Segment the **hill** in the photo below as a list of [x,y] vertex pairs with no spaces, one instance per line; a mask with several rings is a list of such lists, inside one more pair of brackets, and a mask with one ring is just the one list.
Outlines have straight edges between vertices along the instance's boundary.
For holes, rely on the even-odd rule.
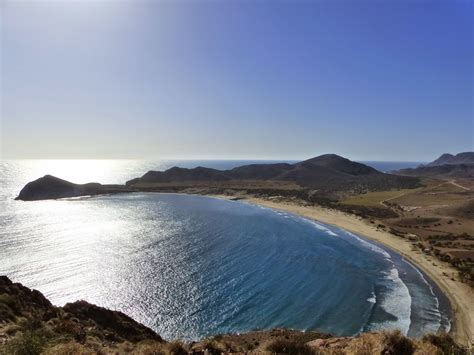
[[380,172],[366,165],[350,161],[350,160],[334,154],[326,154],[294,164],[279,163],[275,164],[257,164],[247,165],[228,170],[218,170],[199,167],[192,169],[187,169],[174,167],[165,171],[150,171],[141,177],[127,182],[126,186],[134,188],[147,187],[159,188],[161,184],[167,184],[167,188],[174,184],[181,184],[186,183],[190,186],[197,182],[215,186],[217,182],[222,187],[227,182],[248,182],[252,181],[269,182],[281,182],[292,183],[302,188],[317,190],[319,194],[330,195],[335,192],[366,191],[407,188],[413,188],[419,186],[419,180],[414,178],[393,175]]
[[366,354],[468,354],[447,335],[428,335],[420,339],[410,339],[397,332],[366,333],[355,337],[337,337],[314,331],[301,332],[296,330],[278,329],[237,334],[219,335],[195,342],[166,341],[151,329],[137,322],[123,313],[111,310],[83,301],[68,303],[62,307],[56,307],[39,291],[30,289],[18,283],[14,283],[5,276],[0,276],[0,354],[57,354],[61,355],[82,354],[173,354],[177,355],[196,354],[244,353],[249,354]]

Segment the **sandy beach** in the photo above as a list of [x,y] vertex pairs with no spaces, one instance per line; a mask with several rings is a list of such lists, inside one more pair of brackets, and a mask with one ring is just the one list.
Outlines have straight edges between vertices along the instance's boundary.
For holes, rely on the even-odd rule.
[[412,246],[411,242],[379,229],[374,225],[358,217],[335,210],[314,206],[304,206],[291,202],[279,202],[253,197],[246,197],[244,201],[296,214],[322,222],[340,227],[380,243],[402,255],[428,275],[436,283],[449,299],[453,310],[453,323],[451,332],[456,341],[471,348],[474,344],[474,291],[467,284],[452,280],[452,276],[457,274],[456,270],[446,263],[441,262],[433,257],[425,254]]

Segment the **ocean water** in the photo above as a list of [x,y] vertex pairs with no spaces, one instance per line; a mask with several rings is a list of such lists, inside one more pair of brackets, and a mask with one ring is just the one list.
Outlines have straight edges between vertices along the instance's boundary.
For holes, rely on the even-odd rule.
[[123,312],[152,328],[167,339],[196,339],[213,334],[283,327],[305,330],[319,330],[339,335],[352,335],[364,330],[397,329],[414,336],[449,328],[450,311],[445,298],[428,278],[398,255],[347,231],[286,213],[241,202],[198,196],[149,193],[122,194],[51,201],[24,202],[12,200],[25,183],[48,173],[77,182],[98,181],[108,183],[122,183],[151,169],[163,169],[175,165],[190,167],[200,165],[219,168],[228,168],[246,163],[241,161],[163,161],[153,162],[131,161],[3,161],[0,165],[0,274],[39,290],[58,305],[80,299]]
[[425,164],[428,162],[416,161],[362,161],[360,162],[363,163],[372,167],[382,172],[388,173],[392,171],[409,168],[415,168],[423,164]]

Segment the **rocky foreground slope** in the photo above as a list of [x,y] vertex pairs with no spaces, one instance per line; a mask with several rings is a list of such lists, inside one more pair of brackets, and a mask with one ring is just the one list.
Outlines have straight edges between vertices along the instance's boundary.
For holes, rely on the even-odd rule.
[[281,329],[251,332],[239,335],[219,335],[196,342],[167,342],[152,330],[120,312],[108,310],[84,301],[77,301],[58,308],[51,304],[39,291],[30,289],[18,283],[14,283],[5,276],[0,276],[0,354],[84,354],[210,354],[233,353],[262,354],[438,354],[469,354],[461,348],[447,335],[428,335],[420,339],[410,339],[397,332],[366,333],[356,337],[340,338],[317,332],[303,332]]

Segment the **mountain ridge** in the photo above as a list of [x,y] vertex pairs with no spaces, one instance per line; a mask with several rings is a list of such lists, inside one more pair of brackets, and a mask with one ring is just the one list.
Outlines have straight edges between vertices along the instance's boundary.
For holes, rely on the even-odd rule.
[[426,166],[430,167],[435,166],[447,165],[470,164],[474,164],[474,152],[462,152],[455,155],[449,153],[445,153],[433,161],[425,165]]
[[53,199],[120,192],[145,191],[179,192],[191,188],[207,188],[209,193],[220,193],[226,189],[233,189],[242,190],[251,189],[257,193],[296,195],[301,198],[308,199],[310,195],[334,199],[336,195],[395,189],[420,187],[420,182],[418,178],[387,174],[361,163],[355,162],[335,154],[325,154],[292,164],[284,163],[250,164],[226,170],[219,170],[200,166],[191,169],[178,167],[173,167],[164,171],[157,171],[151,170],[140,177],[128,181],[123,185],[102,185],[97,183],[81,184],[76,184],[48,175],[27,184],[19,193],[18,200],[30,200]]
[[442,178],[474,178],[474,152],[463,152],[455,155],[449,153],[445,153],[433,161],[425,165],[421,165],[415,168],[400,169],[391,173],[406,176],[433,177]]
[[141,177],[127,181],[125,186],[136,187],[146,184],[180,183],[189,182],[221,182],[237,180],[282,181],[295,183],[304,188],[321,189],[329,191],[341,190],[345,191],[356,187],[362,190],[369,190],[387,188],[399,188],[416,187],[418,181],[404,177],[383,173],[364,164],[355,162],[335,154],[325,154],[292,164],[284,163],[255,164],[245,165],[227,170],[220,170],[200,167],[188,169],[174,167],[164,171],[149,171]]

